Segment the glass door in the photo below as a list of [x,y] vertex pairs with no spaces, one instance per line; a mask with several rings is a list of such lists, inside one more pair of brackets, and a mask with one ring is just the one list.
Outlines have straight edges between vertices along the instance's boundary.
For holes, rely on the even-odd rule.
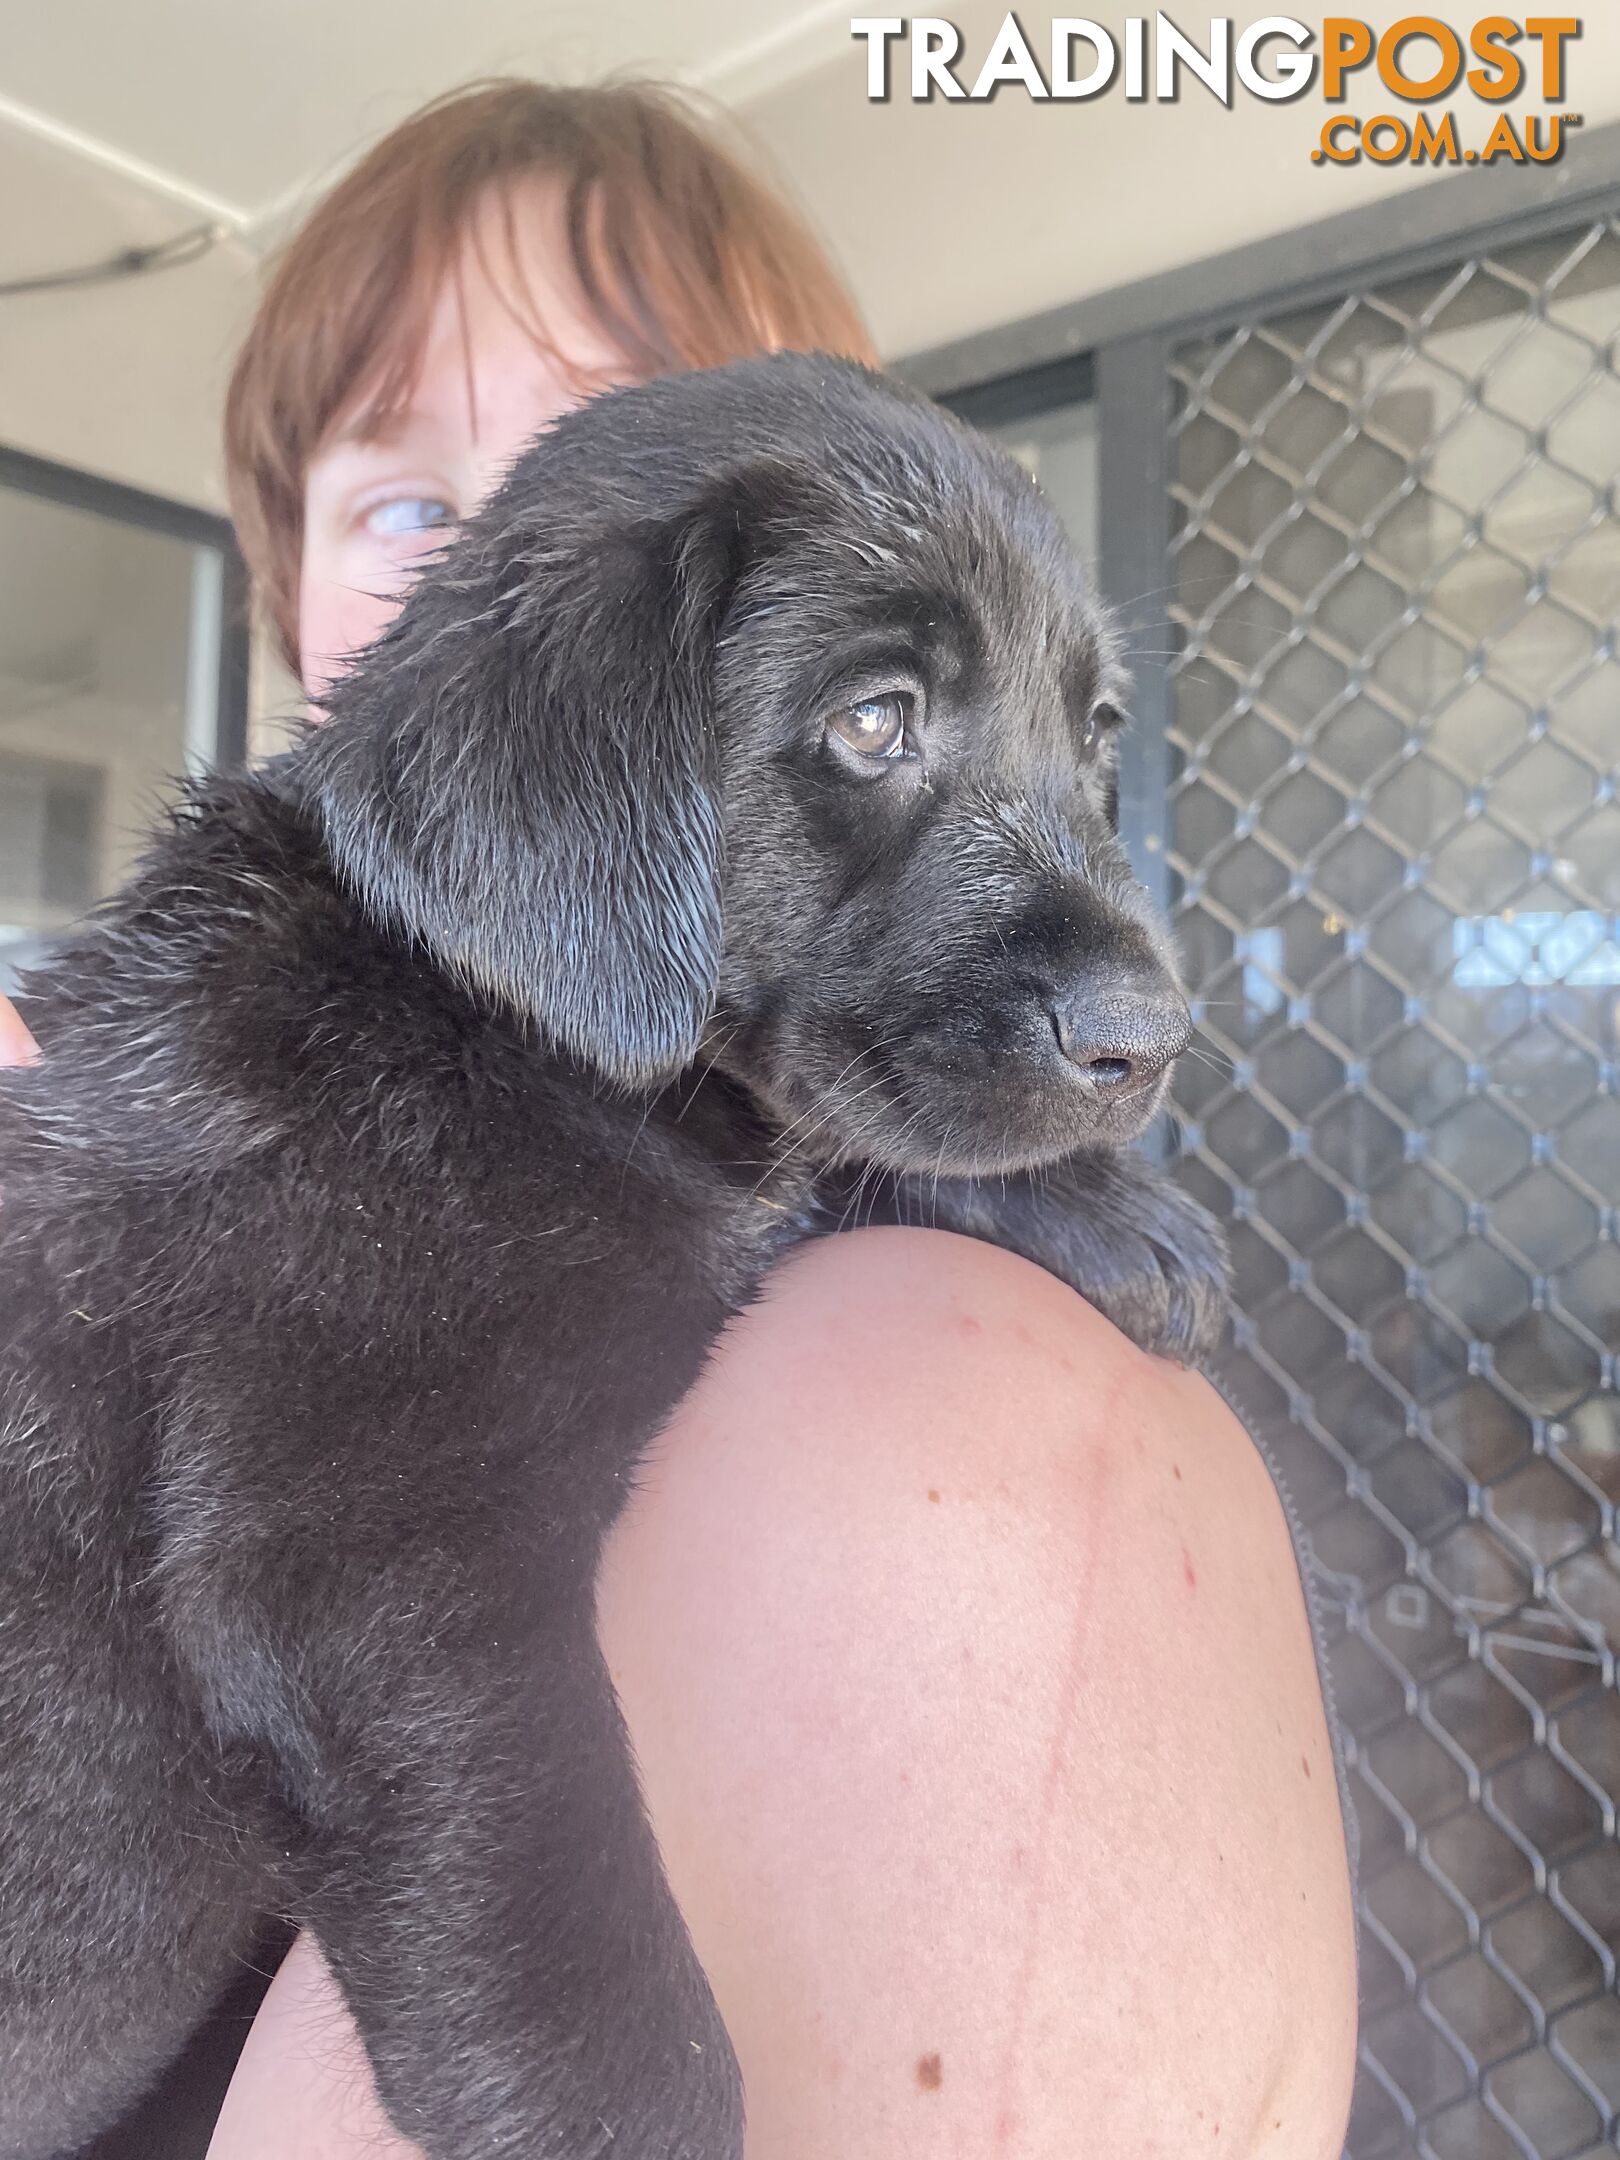
[[178,777],[242,756],[245,729],[246,629],[239,564],[224,521],[10,452],[0,452],[0,992],[62,929],[123,880]]
[[1362,1832],[1363,2064],[1351,2153],[1473,2160],[1611,2152],[1620,2100],[1619,1698],[1620,1392],[1620,535],[1613,487],[1620,475],[1620,236],[1600,222],[1243,320],[1173,346],[1169,479],[1177,656],[1171,661],[1169,860],[1204,1052],[1180,1069],[1181,1176],[1232,1225],[1241,1316],[1227,1379],[1285,1473],[1339,1624],[1333,1658]]

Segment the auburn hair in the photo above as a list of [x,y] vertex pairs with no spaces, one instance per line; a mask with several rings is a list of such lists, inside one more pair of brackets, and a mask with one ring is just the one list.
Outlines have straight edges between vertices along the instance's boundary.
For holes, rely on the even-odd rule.
[[[368,420],[379,424],[407,402],[417,380],[435,302],[487,190],[500,192],[511,284],[522,287],[514,248],[512,182],[540,173],[562,183],[567,248],[586,303],[629,370],[647,377],[780,348],[818,349],[871,362],[872,342],[855,305],[810,230],[671,87],[631,81],[572,88],[507,78],[467,86],[429,104],[387,135],[328,193],[280,255],[231,376],[225,411],[225,455],[230,504],[243,552],[287,665],[299,670],[298,604],[307,470],[336,419],[365,395]],[[561,361],[521,288],[508,301],[538,343]]]

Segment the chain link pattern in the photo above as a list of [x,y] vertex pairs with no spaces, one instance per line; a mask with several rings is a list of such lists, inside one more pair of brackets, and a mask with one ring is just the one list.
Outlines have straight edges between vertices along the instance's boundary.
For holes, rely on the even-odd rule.
[[1620,2117],[1620,1850],[1615,1837],[1620,1775],[1620,1559],[1614,1507],[1620,1492],[1620,545],[1620,228],[1603,221],[1184,344],[1174,356],[1171,850],[1177,926],[1202,1035],[1178,1082],[1182,1177],[1233,1229],[1240,1311],[1225,1381],[1284,1469],[1333,1622],[1331,1656],[1362,1837],[1363,2038],[1349,2149],[1355,2160],[1582,2160],[1613,2151]]

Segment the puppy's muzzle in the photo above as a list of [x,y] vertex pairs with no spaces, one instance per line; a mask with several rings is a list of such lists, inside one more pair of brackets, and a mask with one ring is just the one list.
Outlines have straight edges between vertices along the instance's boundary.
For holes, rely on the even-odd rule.
[[1193,1026],[1186,1001],[1174,984],[1161,980],[1090,976],[1067,988],[1054,1002],[1053,1019],[1059,1045],[1075,1076],[1100,1103],[1130,1096],[1156,1081],[1189,1044]]

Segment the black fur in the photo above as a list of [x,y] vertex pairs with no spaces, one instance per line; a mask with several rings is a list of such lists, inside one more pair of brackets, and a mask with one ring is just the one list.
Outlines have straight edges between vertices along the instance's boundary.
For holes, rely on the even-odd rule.
[[[1113,648],[1052,517],[1016,468],[919,399],[839,363],[784,357],[621,392],[566,420],[531,450],[334,698],[331,718],[272,768],[195,790],[138,875],[35,984],[28,1010],[45,1062],[0,1079],[0,2156],[67,2155],[149,2082],[216,1994],[262,1911],[314,1927],[351,2004],[392,2117],[437,2160],[735,2160],[742,2099],[731,2050],[663,1879],[593,1627],[596,1557],[645,1446],[787,1243],[877,1205],[1014,1245],[1074,1281],[1142,1342],[1187,1359],[1207,1348],[1224,1311],[1221,1242],[1206,1217],[1123,1147],[1151,1115],[1186,1027],[1165,939],[1108,826]],[[828,726],[828,716],[900,691],[912,699],[904,755],[879,763]]]

